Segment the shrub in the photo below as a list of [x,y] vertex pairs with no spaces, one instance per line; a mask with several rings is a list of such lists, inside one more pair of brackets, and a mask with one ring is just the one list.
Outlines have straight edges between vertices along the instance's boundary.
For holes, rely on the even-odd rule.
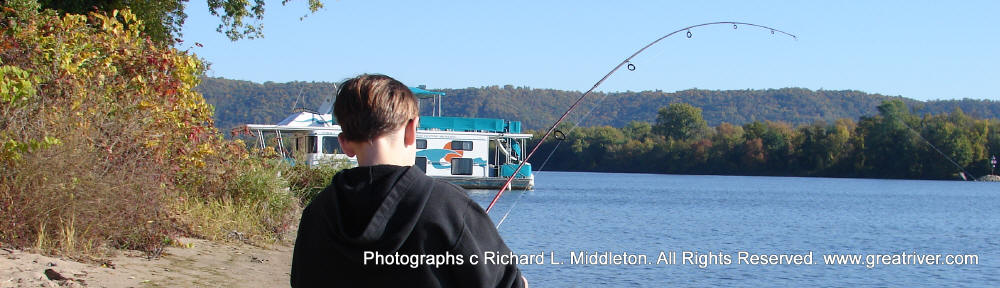
[[194,89],[205,67],[200,60],[187,52],[154,43],[140,33],[142,24],[129,11],[117,11],[109,15],[100,14],[59,16],[51,11],[39,11],[37,2],[29,0],[9,0],[0,7],[0,194],[0,240],[5,245],[36,248],[44,252],[92,254],[106,247],[157,251],[178,235],[201,235],[212,239],[235,229],[253,239],[271,239],[287,230],[297,207],[294,196],[280,188],[286,184],[278,177],[279,166],[249,155],[241,142],[224,140],[212,125],[213,108]]
[[311,167],[304,164],[302,157],[296,157],[295,164],[283,162],[284,168],[281,173],[288,181],[290,190],[299,200],[302,206],[308,205],[311,200],[330,184],[335,174],[342,170],[350,167],[350,163],[346,160],[337,159],[325,161]]

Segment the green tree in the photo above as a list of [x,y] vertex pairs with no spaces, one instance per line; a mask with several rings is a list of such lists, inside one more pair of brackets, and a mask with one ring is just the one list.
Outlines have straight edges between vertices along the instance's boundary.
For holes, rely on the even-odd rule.
[[659,110],[653,130],[653,132],[675,140],[685,140],[693,138],[697,135],[702,135],[708,127],[702,115],[702,109],[693,106],[685,103],[673,103],[668,106]]
[[[263,20],[265,3],[265,0],[253,0],[252,5],[250,0],[207,0],[210,11],[212,15],[220,17],[222,23],[217,27],[217,31],[224,34],[234,41],[244,38],[252,39],[264,36],[261,20]],[[319,9],[324,7],[321,0],[308,0],[308,4],[310,12],[315,12]],[[280,4],[284,5],[292,0],[282,0]]]
[[859,154],[857,167],[862,176],[886,178],[918,178],[923,169],[920,164],[920,157],[924,154],[918,153],[922,144],[918,142],[918,135],[910,128],[917,120],[901,100],[889,100],[878,106],[879,115],[872,117],[863,117],[859,123],[856,132],[863,140],[858,148]]
[[709,170],[713,173],[735,173],[738,169],[740,161],[741,155],[738,151],[740,150],[744,142],[744,131],[742,127],[724,122],[714,128],[715,130],[711,137],[713,144],[709,161]]
[[798,144],[797,155],[797,160],[802,168],[806,169],[813,172],[820,171],[828,167],[834,161],[833,152],[834,148],[832,146],[833,142],[828,140],[831,133],[828,132],[826,123],[821,122],[817,122],[811,125],[799,127],[795,142]]
[[847,152],[848,142],[850,138],[850,130],[851,123],[847,119],[843,119],[832,125],[828,125],[821,121],[812,124],[800,126],[796,131],[793,142],[795,147],[795,160],[800,168],[805,169],[805,172],[812,175],[826,175],[826,173],[843,159]]
[[652,130],[652,126],[647,122],[631,121],[624,127],[622,129],[625,134],[629,139],[641,140],[646,138],[650,136]]
[[984,169],[989,169],[986,161],[989,157],[986,151],[988,144],[988,127],[985,121],[977,121],[966,115],[960,108],[956,108],[951,114],[924,117],[921,134],[933,147],[925,147],[925,159],[923,176],[931,178],[954,178],[957,173],[963,170],[975,174],[985,173]]
[[757,121],[753,121],[755,122],[748,123],[742,126],[744,133],[743,135],[745,140],[752,140],[756,138],[760,138],[764,137],[766,130],[764,123]]
[[52,9],[58,11],[62,14],[78,14],[85,15],[91,12],[102,12],[109,13],[115,10],[121,10],[130,9],[143,24],[143,32],[156,42],[169,44],[175,42],[174,38],[180,36],[181,29],[187,16],[184,12],[184,0],[38,0],[43,9]]
[[[91,12],[102,12],[110,14],[114,10],[130,9],[143,24],[142,32],[156,42],[167,45],[172,45],[181,35],[181,30],[187,16],[184,12],[185,4],[188,0],[37,0],[43,9],[50,9],[58,11],[62,14],[80,14],[85,15]],[[265,10],[265,0],[206,0],[211,14],[220,18],[221,22],[216,30],[234,41],[245,38],[252,39],[263,36],[262,22]],[[314,12],[323,7],[322,0],[308,0],[310,12]],[[284,5],[291,0],[282,0],[280,4]]]

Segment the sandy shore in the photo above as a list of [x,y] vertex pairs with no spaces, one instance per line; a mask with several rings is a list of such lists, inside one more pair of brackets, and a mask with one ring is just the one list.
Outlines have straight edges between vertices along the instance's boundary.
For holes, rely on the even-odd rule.
[[0,287],[209,287],[287,287],[289,283],[289,273],[293,248],[287,244],[268,247],[259,247],[241,243],[220,243],[197,239],[181,238],[180,242],[186,247],[170,247],[165,249],[163,255],[156,259],[148,259],[142,252],[124,251],[117,256],[109,259],[111,265],[78,262],[70,260],[50,257],[7,248],[0,248]]

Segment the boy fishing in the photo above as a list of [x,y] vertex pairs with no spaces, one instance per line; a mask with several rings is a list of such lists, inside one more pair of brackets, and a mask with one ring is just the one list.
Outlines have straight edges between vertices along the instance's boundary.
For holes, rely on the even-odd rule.
[[416,152],[416,131],[419,124],[418,102],[408,87],[388,76],[364,74],[348,80],[341,85],[334,106],[334,114],[343,132],[337,137],[345,155],[357,158],[358,167],[339,172],[328,187],[313,199],[303,212],[294,249],[291,273],[291,285],[297,287],[320,286],[365,287],[526,287],[527,283],[514,263],[487,263],[481,259],[485,253],[510,253],[491,221],[479,205],[471,200],[462,189],[452,184],[430,178],[413,165]]

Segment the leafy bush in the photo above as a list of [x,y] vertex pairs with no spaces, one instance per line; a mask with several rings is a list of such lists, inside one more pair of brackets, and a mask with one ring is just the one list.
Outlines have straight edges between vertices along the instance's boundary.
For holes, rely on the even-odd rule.
[[213,126],[213,108],[194,89],[206,66],[190,53],[156,44],[140,33],[142,25],[129,11],[117,11],[109,15],[97,14],[60,16],[52,11],[39,11],[37,2],[29,0],[10,0],[0,6],[0,201],[0,241],[5,245],[36,248],[44,252],[93,254],[108,246],[156,251],[178,235],[198,235],[213,239],[235,230],[252,239],[273,239],[288,229],[298,206],[293,195],[282,190],[285,184],[278,175],[279,166],[250,155],[241,142],[224,140]]

